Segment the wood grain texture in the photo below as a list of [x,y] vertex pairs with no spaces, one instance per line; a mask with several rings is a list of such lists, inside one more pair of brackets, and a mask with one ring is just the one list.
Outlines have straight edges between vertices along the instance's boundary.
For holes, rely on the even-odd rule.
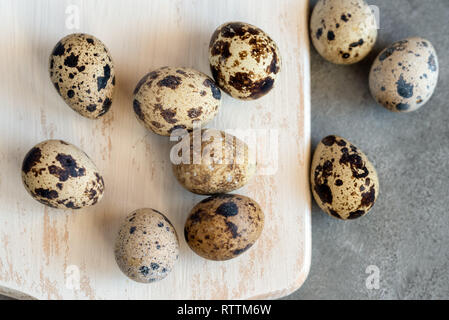
[[[50,1],[2,0],[0,6],[0,165],[0,284],[10,295],[46,299],[220,299],[275,298],[288,294],[299,287],[307,277],[311,257],[311,228],[308,172],[310,141],[310,91],[309,50],[307,26],[308,0],[254,0],[209,1],[205,0],[97,1]],[[237,192],[255,198],[265,211],[266,223],[262,236],[253,248],[238,258],[227,262],[207,261],[195,255],[187,246],[182,236],[184,223],[190,209],[204,197],[193,195],[182,188],[172,175],[169,157],[170,145],[167,138],[147,132],[138,122],[132,110],[132,92],[139,79],[148,71],[166,65],[192,67],[209,74],[207,50],[210,36],[217,26],[228,21],[243,21],[262,27],[278,44],[282,54],[283,66],[277,87],[268,95],[256,101],[244,102],[225,96],[219,115],[209,126],[221,129],[271,129],[278,133],[277,145],[272,146],[264,154],[279,155],[274,174],[259,174],[245,187]],[[60,211],[44,207],[30,197],[22,185],[19,169],[25,153],[36,143],[49,138],[63,139],[80,147],[91,157],[105,178],[106,192],[102,202],[93,207],[79,211]],[[67,107],[51,85],[47,69],[49,53],[59,39],[72,32],[85,32],[95,35],[108,46],[115,62],[117,81],[116,91],[111,111],[101,119],[95,121],[83,118]],[[113,245],[121,220],[133,210],[141,207],[152,207],[165,213],[171,219],[180,236],[180,258],[174,272],[163,281],[149,285],[137,284],[123,276],[116,265],[113,254]],[[80,10],[80,30],[68,30],[65,26],[67,4],[76,4]],[[73,265],[79,270],[79,288],[72,289],[66,285],[72,278]]]

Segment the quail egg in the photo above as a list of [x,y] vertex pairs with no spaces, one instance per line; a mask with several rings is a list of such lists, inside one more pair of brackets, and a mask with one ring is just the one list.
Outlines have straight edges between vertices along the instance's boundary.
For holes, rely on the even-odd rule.
[[233,194],[222,194],[212,196],[203,200],[193,208],[186,222],[184,231],[186,240],[189,246],[196,254],[207,259],[220,261],[227,260],[234,258],[246,251],[254,244],[261,234],[264,224],[264,215],[259,205],[253,200],[244,196]]
[[51,81],[59,94],[70,107],[83,116],[88,118],[95,119],[100,117],[106,113],[111,107],[113,94],[115,83],[115,74],[113,61],[109,51],[101,41],[93,36],[86,34],[77,33],[66,36],[57,43],[50,56],[49,69]]
[[377,38],[377,25],[376,18],[372,10],[364,0],[319,0],[313,10],[310,22],[310,28],[311,38],[315,48],[321,56],[332,63],[345,65],[357,63],[366,57],[372,49]]
[[134,92],[133,108],[137,117],[146,128],[160,135],[169,136],[174,130],[179,129],[192,130],[194,122],[204,125],[213,119],[218,112],[221,102],[221,92],[215,82],[206,75],[193,69],[185,68],[163,67],[144,76],[137,85]]
[[104,183],[103,179],[95,165],[85,153],[73,145],[60,140],[47,140],[36,145],[27,153],[23,161],[22,168],[22,177],[23,183],[26,189],[34,199],[48,206],[55,208],[61,208],[78,209],[96,204],[103,197],[104,187]]
[[230,22],[222,25],[216,29],[211,38],[209,48],[209,60],[212,73],[215,80],[220,87],[232,97],[245,100],[251,100],[259,98],[268,93],[274,86],[281,67],[281,57],[276,43],[262,30],[250,24],[239,22]]
[[164,279],[173,269],[179,254],[179,244],[177,235],[175,229],[169,220],[160,212],[154,209],[139,209],[128,215],[120,228],[115,247],[115,253],[116,261],[121,271],[132,280],[143,283],[149,283]]
[[369,84],[371,92],[376,101],[390,111],[399,112],[410,112],[416,110],[425,104],[431,97],[435,90],[438,81],[439,67],[437,55],[435,50],[430,41],[418,37],[414,37],[396,42],[381,52],[374,62],[370,72],[369,80]]
[[[198,133],[198,137],[194,136],[194,132],[184,136],[178,147],[173,148],[172,151],[176,157],[176,161],[173,165],[173,171],[176,178],[185,188],[194,193],[201,194],[209,194],[226,193],[243,187],[251,178],[254,174],[256,169],[255,162],[250,159],[250,152],[246,143],[232,135],[215,129],[208,129]],[[198,140],[197,148],[195,148],[194,138]]]
[[368,213],[373,206],[379,194],[379,183],[377,174],[375,168],[362,151],[348,141],[338,136],[331,135],[325,138],[318,144],[313,157],[311,169],[311,183],[313,196],[321,209],[333,217],[344,220],[358,218]]

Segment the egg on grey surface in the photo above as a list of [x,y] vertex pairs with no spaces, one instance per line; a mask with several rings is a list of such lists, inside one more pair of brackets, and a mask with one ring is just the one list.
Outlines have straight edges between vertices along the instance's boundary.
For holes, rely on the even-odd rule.
[[377,173],[373,165],[362,151],[352,144],[347,140],[337,136],[331,135],[323,139],[318,145],[314,153],[311,168],[311,186],[314,199],[322,210],[333,217],[344,220],[350,220],[358,218],[368,213],[374,205],[379,193],[379,183]]
[[267,94],[274,86],[281,67],[281,56],[277,44],[262,30],[252,25],[241,22],[230,22],[222,25],[216,29],[211,38],[209,46],[209,58],[212,75],[219,86],[227,93],[236,99],[249,100],[257,99]]
[[345,65],[357,63],[366,57],[373,48],[377,38],[377,25],[376,18],[369,5],[363,0],[319,0],[313,10],[310,22],[310,35],[315,48],[322,57],[335,64],[343,64]]
[[81,150],[75,146],[60,140],[48,140],[35,145],[26,155],[22,164],[22,178],[25,188],[34,199],[44,204],[53,208],[59,208],[78,209],[93,205],[102,199],[104,191],[104,183],[103,179],[95,165],[89,157]]
[[180,143],[180,148],[178,152],[179,159],[179,163],[173,163],[173,172],[178,181],[188,190],[194,193],[201,194],[209,194],[226,193],[240,188],[247,184],[255,172],[256,168],[255,160],[251,160],[250,151],[246,143],[234,136],[225,132],[214,129],[206,129],[198,133],[199,138],[198,148],[195,148],[194,137],[194,133],[184,136]]
[[434,93],[438,81],[439,69],[438,58],[435,50],[430,41],[419,37],[413,37],[393,43],[392,45],[382,51],[375,60],[372,66],[369,77],[369,83],[371,94],[377,102],[389,110],[395,112],[409,112],[414,111],[426,104]]
[[134,91],[133,107],[136,115],[140,122],[148,129],[159,135],[168,136],[176,129],[184,129],[189,130],[193,129],[194,122],[197,122],[203,126],[213,119],[218,113],[221,102],[221,91],[212,79],[203,73],[189,68],[164,67],[149,73],[142,78],[137,85]]
[[49,63],[49,69],[51,81],[59,94],[68,105],[74,110],[83,116],[92,119],[98,118],[105,114],[111,107],[115,83],[115,73],[113,61],[109,51],[101,41],[93,36],[87,34],[78,33],[68,35],[59,41],[54,48],[50,56]]
[[258,203],[251,198],[235,194],[220,194],[209,197],[203,200],[192,209],[185,225],[184,231],[185,239],[192,250],[197,254],[202,257],[210,260],[221,261],[232,259],[242,254],[252,247],[260,236],[262,232],[264,224],[264,214]]
[[179,243],[176,231],[172,224],[165,215],[154,209],[144,208],[136,210],[126,217],[120,228],[119,232],[115,245],[115,255],[116,261],[121,271],[128,277],[136,282],[145,283],[149,283],[161,280],[167,277],[174,267],[179,255]]

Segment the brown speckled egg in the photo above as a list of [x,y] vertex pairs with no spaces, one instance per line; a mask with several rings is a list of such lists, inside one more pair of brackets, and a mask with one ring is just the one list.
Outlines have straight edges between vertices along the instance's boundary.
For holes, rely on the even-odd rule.
[[313,196],[321,209],[333,217],[344,220],[358,218],[368,213],[373,206],[379,194],[379,183],[377,174],[375,169],[364,153],[348,141],[338,136],[331,135],[323,139],[318,145],[313,157],[311,169],[311,183]]
[[27,153],[23,161],[22,168],[22,179],[26,189],[34,199],[48,206],[55,208],[61,208],[78,209],[96,204],[103,197],[104,187],[103,179],[95,165],[83,151],[73,145],[60,140],[47,140],[36,145]]
[[133,107],[137,117],[146,128],[160,135],[169,136],[176,129],[182,129],[191,130],[193,127],[193,122],[198,122],[202,125],[206,124],[214,118],[218,112],[221,102],[221,91],[211,78],[201,72],[187,68],[164,67],[149,73],[140,80],[135,89],[134,94]]
[[274,86],[281,67],[281,57],[277,45],[265,32],[258,28],[249,24],[240,22],[229,22],[218,27],[213,34],[210,41],[209,50],[209,60],[212,73],[215,80],[222,89],[234,98],[249,100],[260,98],[269,92]]
[[396,42],[381,52],[374,62],[370,72],[369,81],[370,89],[373,96],[377,102],[389,110],[396,112],[410,112],[416,110],[425,104],[431,97],[437,85],[439,70],[438,59],[434,48],[429,41],[419,37],[415,37]]
[[171,223],[163,214],[156,210],[144,208],[136,210],[127,217],[121,226],[115,245],[115,255],[116,261],[121,271],[132,280],[143,283],[149,283],[164,279],[172,270],[178,258],[179,250],[179,241],[175,229]]
[[[209,194],[226,193],[243,187],[251,178],[254,175],[256,167],[255,162],[250,159],[250,153],[247,144],[230,134],[214,129],[202,130],[202,134],[198,133],[198,147],[195,148],[193,133],[184,136],[182,141],[178,145],[172,152],[178,152],[178,156],[173,166],[174,175],[185,188],[194,193],[201,194]],[[182,151],[186,152],[185,156]]]
[[212,196],[203,200],[193,208],[186,222],[184,232],[186,241],[191,249],[200,256],[207,259],[221,261],[228,260],[236,257],[249,249],[256,241],[259,237],[263,229],[264,223],[264,215],[259,205],[253,200],[244,196],[232,194],[221,194]]
[[310,22],[310,30],[312,42],[320,55],[327,60],[336,64],[353,64],[358,62],[365,58],[373,48],[377,38],[377,26],[376,17],[367,3],[363,0],[319,0],[313,10]]
[[115,83],[115,74],[113,62],[110,53],[103,43],[98,39],[90,35],[77,33],[66,36],[57,43],[50,56],[49,63],[50,78],[59,94],[70,107],[83,116],[93,119],[99,118],[103,115],[110,109],[112,103],[112,99]]

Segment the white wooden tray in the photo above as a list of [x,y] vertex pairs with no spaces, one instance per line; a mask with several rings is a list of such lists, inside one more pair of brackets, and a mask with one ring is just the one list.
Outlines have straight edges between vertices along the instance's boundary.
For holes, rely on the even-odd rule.
[[[32,297],[42,299],[220,299],[275,298],[288,294],[300,287],[307,276],[311,258],[311,228],[308,171],[310,140],[310,97],[309,50],[307,26],[308,0],[244,0],[210,1],[206,0],[56,1],[1,0],[0,6],[0,282],[1,292],[17,297]],[[260,174],[239,192],[254,198],[265,210],[266,222],[264,232],[255,246],[237,259],[226,262],[207,261],[195,255],[187,246],[182,236],[184,223],[189,211],[202,197],[191,194],[178,185],[171,171],[168,139],[148,132],[139,124],[132,110],[132,92],[139,79],[148,71],[166,65],[191,67],[210,74],[208,63],[208,45],[211,34],[217,26],[228,21],[244,21],[262,28],[276,40],[282,53],[283,67],[277,87],[264,98],[250,102],[241,102],[226,96],[218,117],[208,126],[223,129],[271,129],[278,132],[278,146],[270,151],[278,154],[277,169],[271,175]],[[25,153],[36,143],[49,138],[63,139],[80,147],[92,158],[105,178],[106,192],[102,202],[93,207],[78,211],[60,211],[44,207],[29,196],[22,185],[19,168]],[[116,92],[111,111],[101,119],[95,121],[83,118],[67,107],[51,85],[47,69],[49,53],[59,39],[72,32],[85,32],[95,35],[107,45],[115,61],[117,80]],[[121,274],[114,260],[113,245],[121,221],[130,211],[142,207],[152,207],[166,213],[180,234],[180,258],[174,272],[163,281],[148,285],[134,283]],[[78,22],[71,15],[78,10],[80,15],[79,29],[67,29]]]

